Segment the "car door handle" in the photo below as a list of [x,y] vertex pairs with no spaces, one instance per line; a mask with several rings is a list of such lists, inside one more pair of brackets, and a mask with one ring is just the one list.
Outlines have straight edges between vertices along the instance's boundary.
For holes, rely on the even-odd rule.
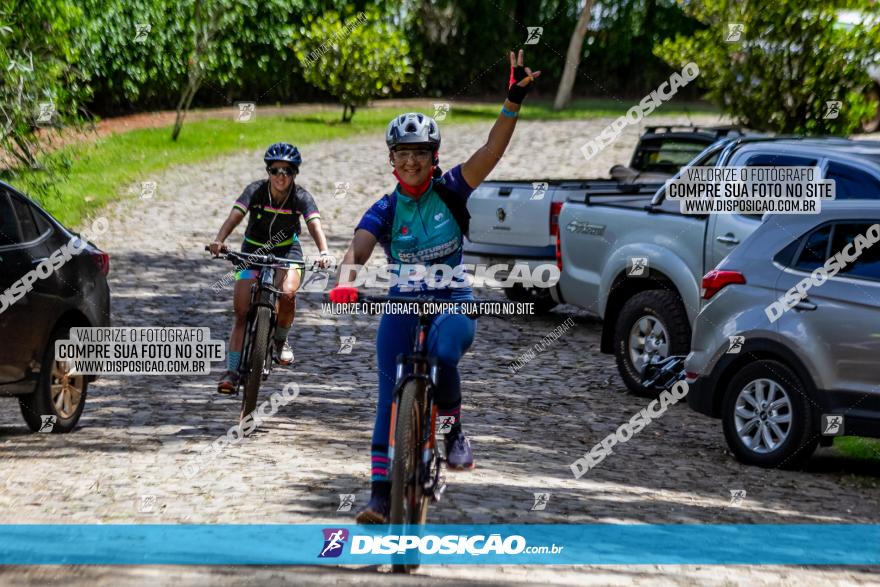
[[819,307],[805,298],[792,307],[797,311],[811,311],[815,310]]
[[740,242],[733,233],[728,233],[724,235],[716,237],[716,241],[721,243],[729,245],[736,245]]

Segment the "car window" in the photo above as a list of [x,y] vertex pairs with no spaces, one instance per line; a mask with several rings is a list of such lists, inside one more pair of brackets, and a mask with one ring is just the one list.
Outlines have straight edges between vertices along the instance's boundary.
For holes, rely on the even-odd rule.
[[[856,277],[880,280],[880,247],[870,246],[863,249],[858,258],[842,267],[840,274],[850,277]],[[832,249],[835,253],[844,249],[848,244],[852,243],[857,235],[864,235],[869,227],[880,220],[866,223],[841,223],[835,226],[832,242]],[[850,254],[854,251],[851,247]]]
[[794,265],[797,269],[811,272],[815,269],[824,265],[829,256],[829,246],[831,229],[831,225],[827,225],[815,230],[806,237],[804,245]]
[[29,204],[22,199],[14,195],[10,194],[10,199],[13,209],[18,220],[19,225],[23,242],[29,242],[37,239],[40,235]]
[[699,162],[699,165],[704,166],[715,166],[719,159],[723,149],[719,149],[714,152],[707,158],[701,162]]
[[746,161],[745,166],[806,166],[811,167],[817,165],[817,160],[813,158],[766,153],[761,153],[750,156]]
[[666,140],[643,141],[637,153],[632,167],[642,172],[661,172],[673,174],[700,154],[707,146],[706,142],[689,141],[671,138]]
[[12,207],[9,196],[6,191],[0,189],[0,246],[18,244],[22,242],[22,239],[16,215]]
[[793,266],[794,265],[793,261],[800,247],[802,239],[800,238],[791,242],[778,253],[774,256],[774,261],[785,267]]
[[54,227],[46,216],[46,214],[32,204],[28,203],[37,227],[38,235],[43,236],[48,231],[52,231]]
[[836,194],[835,199],[839,200],[850,199],[873,199],[880,198],[880,182],[869,174],[853,167],[835,162],[830,162],[828,168],[826,179],[833,179],[836,184]]
[[[762,167],[779,166],[815,166],[818,160],[809,158],[789,155],[782,155],[776,154],[762,153],[750,156],[745,162],[744,166],[758,166]],[[747,217],[759,220],[762,218],[762,214],[746,214]]]

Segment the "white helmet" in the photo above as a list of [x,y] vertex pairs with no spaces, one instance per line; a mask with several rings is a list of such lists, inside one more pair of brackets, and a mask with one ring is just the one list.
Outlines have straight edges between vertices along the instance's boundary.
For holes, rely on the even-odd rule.
[[435,151],[440,148],[440,130],[434,119],[421,113],[412,112],[403,114],[391,120],[386,129],[386,143],[389,149],[402,144],[427,144]]

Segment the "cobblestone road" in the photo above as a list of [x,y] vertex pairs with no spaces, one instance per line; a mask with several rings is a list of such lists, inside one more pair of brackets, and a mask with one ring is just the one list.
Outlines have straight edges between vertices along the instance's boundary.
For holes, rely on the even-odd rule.
[[[845,458],[831,449],[820,449],[805,472],[768,471],[740,466],[727,451],[719,425],[678,404],[580,480],[574,480],[568,465],[648,402],[625,394],[612,358],[599,353],[599,323],[568,306],[546,316],[480,320],[475,344],[461,364],[464,391],[463,422],[474,443],[478,468],[471,474],[448,475],[449,489],[430,517],[437,523],[880,523],[880,472],[877,465]],[[274,370],[261,399],[295,381],[302,392],[250,438],[231,448],[192,481],[180,473],[189,458],[237,423],[238,401],[214,394],[216,376],[106,377],[92,386],[80,429],[69,435],[27,435],[14,399],[0,399],[0,523],[326,523],[349,520],[351,514],[338,513],[339,494],[356,494],[355,510],[369,497],[369,445],[376,392],[374,354],[375,317],[322,315],[318,294],[302,294],[292,338],[297,359],[291,368]],[[147,201],[133,196],[105,210],[111,229],[97,243],[110,253],[114,326],[210,326],[214,338],[226,338],[230,322],[230,290],[214,292],[211,286],[229,267],[203,253],[243,186],[261,175],[261,152],[253,151],[143,179],[158,182],[157,196]],[[316,196],[332,250],[340,256],[362,211],[393,185],[381,133],[306,147],[300,182]],[[780,572],[792,582],[869,581],[869,575],[858,570],[667,567],[581,569],[425,568],[427,575],[506,581],[626,583],[661,578],[670,584],[778,581]],[[577,147],[611,120],[576,122],[521,122],[507,154],[491,178],[580,177],[603,176],[613,163],[626,161],[639,130],[630,127],[616,144],[586,165]],[[462,161],[486,136],[488,125],[444,125],[442,164]],[[576,325],[513,376],[507,365],[572,314]],[[531,511],[535,491],[551,494],[545,511]],[[338,354],[340,336],[357,336],[351,354]],[[334,182],[351,183],[346,197],[334,198]],[[731,506],[731,489],[748,492],[741,506]],[[317,252],[305,234],[306,254]]]

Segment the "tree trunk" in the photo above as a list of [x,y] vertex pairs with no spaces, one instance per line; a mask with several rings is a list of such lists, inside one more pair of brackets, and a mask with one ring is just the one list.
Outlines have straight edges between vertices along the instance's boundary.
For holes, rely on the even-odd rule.
[[200,78],[191,78],[184,90],[178,103],[175,122],[171,137],[173,141],[177,140],[182,129],[185,117],[190,107],[193,98],[200,86]]
[[206,25],[203,21],[202,0],[195,0],[193,8],[192,24],[193,28],[193,47],[187,63],[187,83],[177,105],[176,117],[171,139],[176,142],[182,129],[185,117],[190,107],[193,98],[200,86],[203,75],[201,56],[206,49],[208,33],[204,28]]
[[578,67],[580,63],[583,43],[589,22],[593,0],[585,0],[585,4],[571,37],[567,52],[563,75],[559,85],[554,104],[554,110],[560,110],[566,107],[570,101]]
[[36,149],[36,145],[17,133],[13,132],[11,136],[14,145],[18,147],[17,151],[15,148],[8,149],[10,153],[21,162],[31,169],[38,169],[41,167],[34,153]]
[[347,123],[351,121],[356,111],[356,105],[348,103],[343,103],[344,109],[343,108],[342,122]]

